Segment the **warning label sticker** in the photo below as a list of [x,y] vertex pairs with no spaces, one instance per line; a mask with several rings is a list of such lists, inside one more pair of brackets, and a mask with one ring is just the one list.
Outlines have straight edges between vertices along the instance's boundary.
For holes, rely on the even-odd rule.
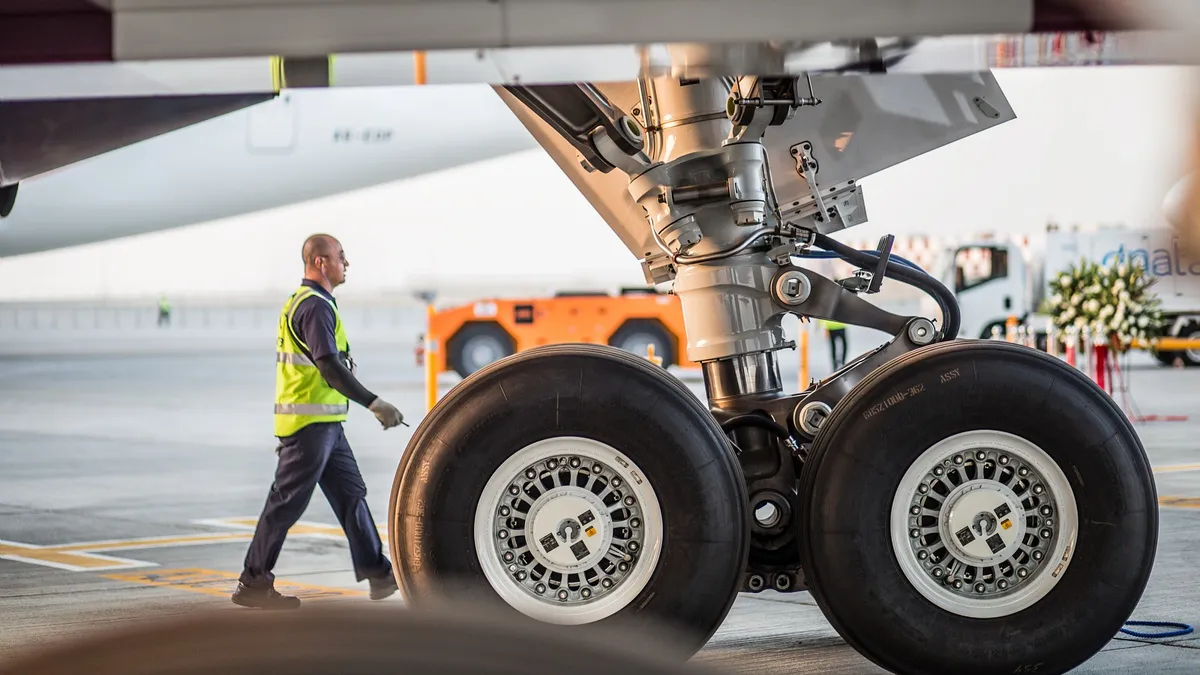
[[975,540],[975,536],[971,531],[969,527],[964,527],[957,532],[955,536],[956,536],[962,546],[966,546]]
[[1005,545],[999,534],[994,534],[985,541],[993,554],[997,553],[1003,549]]
[[1011,519],[1006,519],[1001,523],[1002,529],[1006,530],[1010,529],[1013,525]]
[[588,537],[592,537],[596,535],[597,533],[596,529],[594,527],[590,526],[585,530],[585,532]]
[[590,553],[585,543],[581,540],[570,547],[577,560],[582,560],[587,557]]
[[543,537],[539,541],[544,551],[548,553],[554,550],[558,547],[558,542],[552,533]]

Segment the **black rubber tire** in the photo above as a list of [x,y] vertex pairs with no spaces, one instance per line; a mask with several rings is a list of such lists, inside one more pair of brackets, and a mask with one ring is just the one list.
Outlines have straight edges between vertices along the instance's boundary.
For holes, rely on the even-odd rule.
[[533,348],[477,372],[448,393],[418,426],[396,473],[389,506],[390,551],[403,598],[414,606],[442,597],[468,597],[484,603],[499,603],[512,612],[487,583],[477,556],[472,527],[477,502],[490,476],[513,452],[535,441],[558,436],[581,436],[607,443],[639,465],[657,494],[664,520],[664,536],[659,561],[646,587],[630,605],[594,625],[666,625],[694,652],[703,646],[720,625],[740,590],[749,544],[749,511],[740,466],[719,425],[698,398],[667,371],[619,349],[602,345],[562,344]]
[[334,673],[361,675],[523,675],[533,673],[571,673],[575,675],[610,675],[614,673],[646,673],[652,675],[679,675],[696,672],[663,654],[647,637],[600,631],[567,636],[558,627],[490,615],[476,607],[456,607],[418,612],[333,603],[325,607],[307,607],[300,611],[277,613],[227,611],[202,613],[86,633],[63,643],[54,643],[0,665],[0,675],[256,675],[263,673],[285,673],[289,675],[328,675]]
[[511,356],[516,351],[513,339],[499,324],[491,321],[478,321],[464,324],[447,343],[447,365],[461,377],[466,378],[474,372],[489,364],[471,364],[466,357],[466,350],[472,340],[483,339],[494,340],[500,348],[501,355],[497,360]]
[[[802,562],[812,594],[831,623],[849,644],[880,666],[897,673],[1048,674],[1065,672],[1091,657],[1114,637],[1140,600],[1153,565],[1158,537],[1157,498],[1150,465],[1133,427],[1113,401],[1082,374],[1058,360],[1019,345],[994,341],[958,341],[930,346],[896,359],[865,378],[837,405],[816,439],[802,475],[799,520]],[[1033,607],[996,620],[965,618],[940,609],[918,593],[904,575],[892,549],[889,521],[892,499],[904,473],[922,452],[947,436],[974,429],[992,429],[1019,435],[1043,448],[1063,469],[1077,500],[1079,527],[1074,557],[1059,583]],[[892,396],[923,386],[923,390],[897,402]]]
[[[651,337],[655,344],[655,355],[662,358],[661,367],[666,368],[677,364],[676,341],[662,324],[658,320],[650,319],[631,319],[622,324],[620,328],[610,337],[608,344],[619,348],[626,349],[622,345],[639,334]],[[636,356],[646,357],[646,353],[637,353],[627,349]]]
[[1167,351],[1151,350],[1151,353],[1156,360],[1162,365],[1167,366],[1174,366],[1176,358],[1182,356],[1181,352],[1171,351]]
[[979,339],[992,339],[992,329],[998,327],[1000,330],[1000,338],[1003,339],[1005,334],[1006,326],[1005,322],[1001,321],[997,321],[987,325],[982,329]]
[[[1200,324],[1190,323],[1179,331],[1178,337],[1186,339],[1200,339]],[[1182,361],[1184,367],[1195,367],[1200,366],[1200,359],[1193,358],[1188,351],[1174,352]]]

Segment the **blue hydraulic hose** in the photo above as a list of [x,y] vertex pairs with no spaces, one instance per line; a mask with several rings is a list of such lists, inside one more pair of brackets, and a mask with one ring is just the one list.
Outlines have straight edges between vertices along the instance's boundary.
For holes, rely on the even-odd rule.
[[1189,624],[1173,622],[1143,621],[1126,621],[1124,626],[1143,626],[1165,628],[1173,628],[1177,630],[1160,633],[1147,633],[1121,628],[1120,632],[1139,638],[1164,638],[1175,637],[1189,634],[1194,631],[1193,627]]
[[[829,251],[810,251],[794,254],[794,257],[816,259],[839,259],[842,257],[835,252]],[[893,253],[889,255],[889,258],[915,270],[926,273],[921,267],[906,259]],[[863,250],[858,252],[878,256],[880,252],[872,250]]]

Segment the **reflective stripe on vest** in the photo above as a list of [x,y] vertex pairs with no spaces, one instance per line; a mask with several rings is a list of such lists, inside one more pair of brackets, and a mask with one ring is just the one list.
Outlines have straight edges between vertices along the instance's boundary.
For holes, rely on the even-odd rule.
[[348,419],[349,400],[326,382],[317,367],[307,355],[308,347],[295,332],[292,324],[295,310],[301,302],[315,295],[331,305],[335,318],[335,340],[338,351],[349,353],[348,340],[336,304],[310,287],[302,286],[282,307],[278,328],[276,362],[276,397],[274,409],[274,430],[277,437],[291,436],[310,424],[318,422],[339,422]]

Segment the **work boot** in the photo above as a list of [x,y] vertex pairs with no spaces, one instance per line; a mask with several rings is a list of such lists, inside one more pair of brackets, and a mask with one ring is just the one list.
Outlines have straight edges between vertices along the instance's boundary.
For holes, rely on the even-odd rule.
[[379,578],[369,578],[370,592],[370,599],[375,600],[382,600],[394,594],[398,589],[394,576],[389,574],[388,576]]
[[279,593],[272,587],[253,588],[240,583],[232,596],[233,603],[244,607],[271,610],[297,609],[301,605],[299,598],[292,596],[286,596]]

